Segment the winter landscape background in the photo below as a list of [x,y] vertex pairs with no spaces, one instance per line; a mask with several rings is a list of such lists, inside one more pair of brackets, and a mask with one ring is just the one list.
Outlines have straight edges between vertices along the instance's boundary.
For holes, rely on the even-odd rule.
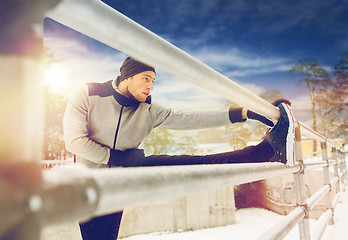
[[[170,1],[126,1],[108,0],[104,2],[246,88],[269,101],[284,97],[292,101],[295,115],[299,120],[313,127],[321,133],[332,138],[347,139],[348,51],[348,4],[344,1],[317,1],[313,0],[276,2],[268,0],[258,1],[227,1],[223,0],[205,1],[188,0]],[[120,52],[47,18],[44,22],[44,42],[47,56],[45,86],[45,122],[43,159],[59,160],[71,157],[65,149],[62,134],[61,121],[71,88],[77,84],[85,82],[102,82],[115,78],[126,55]],[[149,153],[202,153],[203,149],[237,149],[259,141],[266,129],[253,121],[224,128],[186,132],[158,129],[145,140],[142,146]],[[237,223],[224,227],[187,232],[171,233],[156,233],[133,236],[125,239],[133,240],[152,239],[164,240],[171,239],[255,239],[267,229],[281,220],[282,216],[263,209],[248,208],[236,210]],[[155,101],[174,109],[189,108],[201,109],[226,107],[232,105],[223,99],[158,69],[155,87],[152,96]],[[76,223],[45,229],[43,239],[81,239]],[[330,226],[323,239],[328,239],[332,236],[344,236],[345,232],[335,231]],[[341,218],[347,210],[345,206],[339,205],[336,217]],[[297,239],[298,231],[296,227],[286,239]],[[311,220],[311,225],[315,225],[316,220]]]

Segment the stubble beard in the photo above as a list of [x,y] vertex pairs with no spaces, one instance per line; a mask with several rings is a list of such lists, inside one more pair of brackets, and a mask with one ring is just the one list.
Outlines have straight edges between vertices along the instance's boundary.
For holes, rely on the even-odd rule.
[[127,87],[125,94],[126,97],[135,101],[142,102],[140,101],[137,99],[136,99],[134,95],[129,91],[128,86]]

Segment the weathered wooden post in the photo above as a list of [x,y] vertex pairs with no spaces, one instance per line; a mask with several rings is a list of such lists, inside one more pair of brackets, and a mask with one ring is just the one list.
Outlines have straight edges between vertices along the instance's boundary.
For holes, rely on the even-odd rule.
[[42,23],[44,12],[58,1],[30,0],[2,0],[0,4],[0,119],[0,212],[0,239],[39,239],[40,229],[35,212],[40,211],[42,203],[39,193],[41,180],[41,172],[39,162],[41,158],[41,119],[42,113],[41,106],[42,58],[43,54],[42,35]]

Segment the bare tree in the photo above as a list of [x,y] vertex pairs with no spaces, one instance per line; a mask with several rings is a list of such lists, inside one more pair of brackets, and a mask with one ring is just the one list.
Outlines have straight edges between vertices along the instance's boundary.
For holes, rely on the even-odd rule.
[[333,72],[334,78],[331,89],[326,92],[326,104],[322,106],[320,114],[322,115],[322,119],[323,123],[321,127],[323,132],[327,135],[333,138],[341,137],[348,141],[348,76],[348,53],[346,53],[341,55],[341,58],[338,64],[336,64]]
[[[324,98],[322,97],[327,89],[332,83],[331,78],[327,71],[313,59],[304,59],[306,60],[301,60],[291,68],[291,69],[287,72],[294,76],[298,79],[300,83],[304,83],[308,91],[312,107],[312,122],[313,120],[312,126],[313,130],[318,131],[317,123],[318,115],[317,110]],[[313,146],[313,152],[317,152],[317,144],[314,139]]]

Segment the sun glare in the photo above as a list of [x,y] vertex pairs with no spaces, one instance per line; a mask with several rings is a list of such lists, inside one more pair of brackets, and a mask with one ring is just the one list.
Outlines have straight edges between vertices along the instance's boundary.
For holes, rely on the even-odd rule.
[[50,92],[57,94],[65,94],[68,88],[67,73],[67,72],[63,67],[57,66],[51,66],[45,71],[44,84],[48,87]]

